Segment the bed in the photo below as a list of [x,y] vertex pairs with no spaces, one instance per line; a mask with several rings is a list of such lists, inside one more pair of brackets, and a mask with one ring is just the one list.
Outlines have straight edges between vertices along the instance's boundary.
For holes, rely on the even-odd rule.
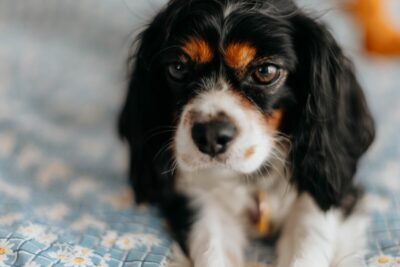
[[[172,243],[163,220],[156,209],[146,206],[135,206],[126,178],[126,151],[115,133],[115,122],[125,90],[126,78],[126,60],[133,38],[152,13],[156,11],[163,0],[87,0],[73,1],[29,0],[0,0],[0,266],[111,266],[150,267],[167,266]],[[330,25],[350,56],[355,60],[361,82],[364,86],[378,126],[378,135],[375,143],[361,163],[357,178],[366,189],[367,206],[371,221],[368,233],[369,247],[365,257],[365,266],[382,267],[400,266],[400,89],[400,60],[366,57],[360,50],[355,27],[344,14],[322,1],[306,1],[306,7],[329,11],[323,17]],[[249,261],[270,264],[273,260],[273,248],[255,243],[249,253]]]

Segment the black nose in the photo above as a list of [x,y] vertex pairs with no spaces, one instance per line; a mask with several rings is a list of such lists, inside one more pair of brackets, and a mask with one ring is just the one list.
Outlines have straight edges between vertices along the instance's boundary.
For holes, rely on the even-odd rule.
[[225,152],[229,146],[230,142],[236,137],[237,130],[234,124],[228,120],[213,120],[213,121],[202,123],[195,123],[192,128],[192,137],[194,141],[198,148],[202,153],[207,154],[213,157],[217,155]]

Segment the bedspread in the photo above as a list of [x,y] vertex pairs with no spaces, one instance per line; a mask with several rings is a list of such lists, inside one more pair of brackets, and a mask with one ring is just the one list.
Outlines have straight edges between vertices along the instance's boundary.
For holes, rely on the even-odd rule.
[[[132,39],[148,17],[147,13],[153,13],[162,1],[96,0],[65,1],[43,0],[0,0],[0,266],[142,266],[146,267],[167,266],[167,257],[172,243],[156,208],[133,205],[133,197],[126,180],[126,153],[115,132],[115,123],[119,107],[125,92],[126,60]],[[361,82],[364,86],[378,126],[377,140],[361,164],[357,178],[366,188],[371,225],[368,231],[369,245],[365,261],[367,266],[400,266],[400,241],[400,89],[400,61],[366,58],[356,48],[355,28],[347,26],[352,23],[340,12],[333,10],[326,17],[338,37],[355,60]],[[249,256],[254,261],[270,263],[274,257],[272,249],[255,244]]]

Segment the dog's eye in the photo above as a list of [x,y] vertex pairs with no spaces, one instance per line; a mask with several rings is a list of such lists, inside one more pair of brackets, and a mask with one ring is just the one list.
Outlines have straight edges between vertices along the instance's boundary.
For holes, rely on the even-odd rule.
[[181,81],[185,79],[189,71],[188,72],[188,68],[184,63],[180,62],[174,62],[176,63],[169,64],[167,67],[167,71],[169,76],[173,79],[177,81]]
[[253,78],[256,82],[264,84],[271,84],[277,80],[280,76],[281,71],[280,70],[277,66],[270,64],[266,65],[258,66],[253,74]]

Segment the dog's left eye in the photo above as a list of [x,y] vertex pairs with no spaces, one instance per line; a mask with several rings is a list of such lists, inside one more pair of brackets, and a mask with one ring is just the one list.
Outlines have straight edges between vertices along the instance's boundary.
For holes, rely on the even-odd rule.
[[188,74],[189,70],[185,63],[179,62],[174,62],[176,63],[172,63],[167,66],[167,72],[170,77],[174,80],[177,81],[181,81],[185,79]]
[[253,74],[253,79],[257,82],[263,84],[271,84],[275,82],[279,78],[281,73],[280,68],[276,66],[271,64],[266,64],[268,65],[263,65],[256,68]]

